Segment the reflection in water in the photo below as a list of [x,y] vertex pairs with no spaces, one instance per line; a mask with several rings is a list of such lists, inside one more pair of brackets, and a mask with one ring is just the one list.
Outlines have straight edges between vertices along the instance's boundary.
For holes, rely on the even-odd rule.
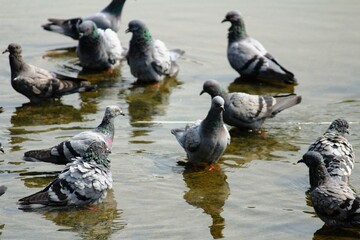
[[224,237],[222,232],[225,227],[225,219],[221,215],[222,210],[223,212],[223,207],[230,193],[230,189],[226,180],[226,176],[219,166],[215,167],[219,167],[218,169],[210,171],[208,170],[198,171],[184,170],[183,177],[185,182],[189,190],[185,192],[184,197],[185,201],[191,205],[203,209],[205,213],[211,216],[213,222],[210,228],[210,232],[214,239],[218,239]]
[[[130,124],[135,127],[136,127],[133,132],[133,137],[142,136],[147,135],[150,131],[148,127],[152,124],[147,122],[152,122],[154,116],[159,115],[161,116],[165,114],[167,105],[169,104],[169,98],[173,88],[174,88],[181,84],[174,78],[165,78],[164,80],[159,82],[155,84],[147,85],[135,85],[128,89],[121,90],[120,94],[125,95],[128,106],[128,110],[130,118]],[[138,123],[144,120],[146,123]]]
[[236,165],[242,166],[246,162],[254,160],[277,160],[286,158],[283,154],[291,151],[296,152],[300,150],[299,146],[291,144],[291,140],[295,138],[295,133],[292,137],[289,132],[285,133],[283,132],[276,134],[271,135],[266,132],[259,133],[257,132],[252,132],[242,131],[235,128],[230,130],[231,140],[231,144],[227,148],[223,157],[224,159],[228,160],[232,160],[236,162]]
[[[64,229],[59,229],[59,231],[64,231],[77,232],[82,239],[109,239],[112,233],[113,233],[124,228],[126,224],[121,219],[120,212],[117,208],[117,203],[115,199],[113,190],[109,190],[106,198],[102,203],[95,205],[91,205],[91,207],[55,208],[47,207],[33,210],[29,209],[23,211],[33,211],[43,215],[47,219],[53,221],[57,226],[68,227]],[[33,188],[43,188],[56,178],[60,172],[28,172],[24,173],[20,173],[21,179],[26,187]]]
[[360,239],[360,230],[352,229],[342,229],[332,228],[325,225],[323,227],[318,230],[314,233],[313,240],[351,240]]
[[250,94],[259,95],[273,95],[290,93],[294,93],[294,85],[274,85],[263,83],[254,83],[253,81],[237,78],[229,85],[228,90],[230,92],[242,92]]
[[[67,124],[73,122],[81,122],[84,120],[82,114],[82,109],[79,110],[70,105],[66,105],[62,104],[60,100],[50,103],[45,102],[38,104],[34,104],[28,103],[16,108],[16,109],[11,118],[11,122],[13,125],[13,127],[28,126],[37,126],[59,124]],[[92,105],[95,109],[90,112],[96,112],[96,105]]]
[[123,229],[127,225],[121,219],[121,213],[117,208],[117,203],[114,197],[113,190],[109,190],[106,198],[102,203],[89,207],[59,208],[47,208],[35,210],[31,210],[43,215],[45,219],[53,221],[57,226],[62,227],[58,231],[76,232],[81,239],[109,239],[113,233]]

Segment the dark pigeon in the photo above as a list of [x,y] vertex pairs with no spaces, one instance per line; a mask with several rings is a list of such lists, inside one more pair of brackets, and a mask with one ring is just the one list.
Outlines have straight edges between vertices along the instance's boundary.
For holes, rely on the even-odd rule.
[[80,35],[78,30],[78,26],[84,21],[89,20],[93,21],[97,27],[104,30],[109,28],[115,32],[119,32],[118,31],[120,27],[120,22],[122,10],[126,0],[113,0],[110,4],[101,11],[91,16],[84,18],[79,17],[70,19],[57,19],[53,18],[47,19],[51,22],[41,26],[46,30],[59,33],[72,38],[76,40],[79,39]]

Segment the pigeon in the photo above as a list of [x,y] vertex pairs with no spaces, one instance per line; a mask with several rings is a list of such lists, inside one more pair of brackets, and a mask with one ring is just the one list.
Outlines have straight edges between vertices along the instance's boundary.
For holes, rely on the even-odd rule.
[[207,93],[213,98],[216,96],[221,96],[225,102],[225,110],[223,114],[224,122],[228,125],[244,129],[250,129],[252,130],[259,129],[267,118],[271,118],[283,110],[300,103],[302,98],[295,94],[280,95],[276,96],[264,95],[252,95],[239,92],[229,93],[221,87],[219,83],[215,80],[208,80],[203,85],[203,89],[200,94]]
[[[317,152],[321,154],[324,160],[325,165],[331,177],[337,178],[348,183],[351,172],[354,167],[355,157],[352,146],[349,142],[345,137],[345,134],[349,134],[348,127],[349,129],[349,123],[344,119],[340,118],[333,121],[328,128],[324,134],[317,139],[314,143],[309,146],[308,151],[313,151]],[[310,179],[310,184],[312,188],[315,184]]]
[[96,86],[84,80],[65,76],[45,70],[35,66],[25,63],[21,55],[22,51],[20,44],[11,43],[3,53],[9,52],[9,59],[11,71],[11,83],[13,88],[18,92],[26,96],[30,101],[35,103],[47,100],[52,100],[68,94],[93,90]]
[[228,41],[227,54],[228,60],[232,68],[238,72],[243,77],[248,77],[266,81],[281,82],[288,84],[296,84],[297,82],[293,73],[289,71],[279,64],[277,60],[270,54],[267,51],[260,42],[248,36],[246,32],[244,22],[239,12],[235,11],[231,11],[227,13],[225,19],[221,22],[230,22],[231,26],[228,31]]
[[84,21],[89,20],[93,21],[97,26],[99,28],[104,30],[110,28],[115,32],[119,32],[118,31],[120,27],[120,22],[122,10],[126,0],[112,0],[112,2],[100,12],[99,12],[92,16],[85,18],[60,19],[51,18],[47,20],[51,23],[47,23],[42,25],[43,29],[50,31],[59,33],[72,38],[75,40],[78,40],[80,36],[78,29],[79,24],[80,24]]
[[3,148],[2,143],[0,143],[0,150],[2,153],[6,153],[5,152]]
[[119,115],[125,115],[118,106],[108,106],[106,108],[104,116],[99,126],[94,129],[82,132],[74,136],[70,139],[62,142],[57,145],[50,148],[38,150],[34,150],[28,151],[24,153],[24,160],[29,161],[42,161],[57,164],[63,165],[73,161],[74,157],[80,157],[84,154],[86,150],[93,141],[101,142],[105,142],[108,148],[111,149],[112,148],[114,133],[114,118]]
[[76,53],[80,61],[80,63],[84,69],[101,70],[108,70],[113,68],[119,65],[121,59],[125,58],[125,49],[122,48],[120,41],[116,33],[109,28],[105,30],[98,29],[94,22],[89,20],[82,22],[79,26],[79,30],[80,36]]
[[7,188],[6,186],[2,185],[0,187],[0,196],[1,196],[6,192]]
[[18,201],[19,207],[21,209],[36,208],[48,206],[51,207],[77,206],[100,203],[106,196],[107,190],[112,188],[112,176],[110,170],[110,161],[108,158],[110,151],[104,142],[93,141],[89,146],[82,157],[76,157],[73,162],[67,164],[64,170],[60,173],[58,177],[42,190],[29,196],[23,198]]
[[211,107],[205,119],[196,121],[195,123],[187,124],[185,129],[172,129],[171,132],[176,138],[180,145],[184,148],[190,163],[195,164],[204,163],[210,165],[217,162],[224,152],[228,144],[230,144],[230,135],[225,125],[224,124],[222,114],[224,110],[224,101],[221,96],[217,96],[212,99]]
[[[298,163],[302,162],[306,164],[309,168],[310,179],[312,179],[313,187],[310,191],[310,195],[311,201],[316,213],[322,221],[324,221],[326,225],[333,227],[356,228],[360,228],[360,199],[352,190],[347,183],[336,178],[331,177],[325,165],[323,158],[320,153],[312,151],[308,151]],[[334,157],[340,162],[339,156]]]
[[127,59],[132,75],[138,79],[139,83],[149,83],[159,81],[161,81],[165,76],[174,77],[178,74],[179,68],[176,62],[176,59],[183,55],[185,52],[179,49],[169,50],[167,48],[163,42],[159,40],[153,40],[148,28],[141,20],[133,20],[129,22],[126,33],[131,32],[133,34],[131,39],[127,55]]

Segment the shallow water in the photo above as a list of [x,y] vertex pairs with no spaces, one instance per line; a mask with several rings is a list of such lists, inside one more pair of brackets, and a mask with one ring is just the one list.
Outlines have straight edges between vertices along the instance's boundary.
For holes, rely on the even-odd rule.
[[[0,138],[7,154],[0,154],[0,183],[9,187],[1,198],[0,219],[0,234],[3,239],[72,239],[207,239],[216,238],[241,239],[359,239],[360,233],[355,231],[337,231],[322,229],[323,223],[315,214],[307,199],[308,180],[307,167],[296,164],[309,145],[327,128],[330,122],[339,117],[345,117],[351,124],[351,134],[348,138],[353,145],[356,154],[360,157],[360,86],[359,82],[360,68],[360,25],[360,1],[234,1],[200,1],[128,0],[124,8],[122,27],[118,34],[125,47],[131,36],[124,33],[128,21],[137,18],[147,23],[154,37],[163,40],[169,48],[181,48],[187,52],[179,61],[180,71],[177,79],[166,79],[157,86],[132,86],[134,80],[125,61],[120,69],[111,75],[81,73],[74,54],[75,41],[59,35],[44,31],[39,27],[49,17],[65,17],[86,16],[104,7],[108,1],[84,0],[55,2],[3,0],[0,9],[1,31],[0,45],[4,50],[11,41],[22,45],[25,60],[32,64],[68,75],[86,78],[98,84],[98,91],[66,96],[52,104],[30,105],[27,99],[13,90],[10,84],[10,70],[7,56],[0,57],[0,105],[5,109],[0,115]],[[46,186],[64,167],[49,164],[25,162],[21,160],[24,151],[52,146],[69,137],[98,125],[102,118],[105,106],[117,103],[127,115],[116,119],[116,131],[111,158],[114,185],[105,202],[93,209],[46,210],[37,212],[25,212],[17,209],[16,201]],[[265,123],[266,134],[231,131],[232,142],[214,171],[187,172],[176,162],[185,160],[185,154],[171,134],[170,129],[204,117],[209,109],[210,96],[199,96],[204,80],[216,79],[231,91],[244,91],[255,94],[293,92],[304,96],[301,104],[285,111]],[[228,64],[225,53],[228,24],[219,24],[228,10],[237,9],[244,15],[248,33],[260,41],[281,63],[294,72],[299,80],[299,86],[287,87],[233,83],[238,76]],[[355,190],[360,191],[360,166],[357,160],[350,181]]]

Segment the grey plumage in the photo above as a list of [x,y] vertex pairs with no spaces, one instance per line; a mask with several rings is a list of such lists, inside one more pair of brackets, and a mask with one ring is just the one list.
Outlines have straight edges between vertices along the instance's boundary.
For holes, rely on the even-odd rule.
[[109,28],[115,32],[119,32],[118,31],[120,27],[120,22],[122,10],[126,0],[112,0],[110,4],[101,11],[91,16],[84,18],[61,19],[57,19],[53,18],[47,19],[51,22],[41,26],[46,30],[59,33],[72,38],[76,40],[79,39],[79,35],[78,26],[84,21],[89,20],[94,22],[98,28],[105,30]]
[[29,98],[31,102],[40,102],[46,100],[52,100],[68,94],[87,91],[94,89],[96,86],[84,80],[65,76],[48,71],[26,63],[21,56],[22,50],[20,45],[13,43],[11,43],[3,53],[9,52],[9,60],[11,71],[11,83],[13,88],[18,92]]
[[[322,156],[318,152],[308,151],[299,162],[305,163],[309,168],[310,179],[312,179],[313,186],[310,191],[310,196],[312,204],[319,218],[325,222],[325,224],[333,227],[358,228],[360,227],[360,199],[350,188],[347,183],[336,178],[331,177],[326,168]],[[337,155],[335,158],[339,158]]]
[[20,199],[18,203],[21,209],[42,207],[47,206],[59,207],[60,206],[77,206],[89,204],[95,204],[101,202],[106,196],[107,190],[112,188],[112,176],[110,170],[110,160],[107,158],[110,152],[105,143],[96,141],[90,144],[83,157],[77,157],[73,162],[69,163],[58,177],[42,190],[27,197]]
[[127,55],[127,59],[132,75],[137,78],[139,82],[148,83],[162,80],[166,76],[174,77],[178,74],[179,68],[176,62],[177,58],[184,54],[184,51],[178,49],[172,50],[168,50],[164,43],[159,40],[153,40],[149,30],[145,24],[138,20],[133,20],[129,22],[127,32],[132,32],[132,36]]
[[[349,141],[345,138],[345,134],[349,133],[348,129],[350,124],[344,119],[339,118],[333,121],[328,128],[324,134],[317,139],[314,143],[310,145],[308,151],[313,151],[317,152],[321,154],[324,160],[325,165],[331,177],[344,181],[348,183],[351,172],[354,167],[355,158],[355,154],[353,150],[352,146]],[[314,182],[313,184],[310,180],[310,184],[313,188]]]
[[105,142],[108,148],[111,149],[112,147],[115,130],[114,125],[114,118],[119,115],[124,115],[118,106],[108,106],[106,108],[104,116],[99,126],[94,129],[87,131],[82,132],[76,135],[70,139],[62,142],[55,146],[50,148],[38,150],[34,150],[28,151],[24,153],[24,160],[29,161],[41,161],[48,162],[56,164],[66,164],[72,161],[76,157],[81,157],[85,152],[92,142],[96,141],[99,142]]
[[277,60],[270,54],[267,51],[260,42],[248,36],[246,31],[244,22],[239,12],[235,11],[229,11],[222,22],[231,22],[231,27],[229,28],[227,54],[228,60],[233,69],[237,71],[242,77],[249,77],[267,81],[283,82],[287,84],[296,84],[297,82],[293,73],[289,71],[279,64]]
[[111,69],[119,65],[121,59],[125,58],[126,50],[121,47],[120,41],[116,33],[110,29],[103,30],[97,28],[94,22],[88,20],[83,22],[78,26],[79,30],[80,36],[76,53],[78,57],[83,68],[87,69],[100,70],[106,70]]
[[187,154],[189,162],[194,164],[203,163],[212,164],[219,160],[219,159],[223,154],[227,146],[230,142],[230,136],[228,131],[223,122],[222,114],[224,110],[224,100],[219,96],[213,98],[211,107],[205,119],[201,121],[199,120],[194,123],[186,125],[185,129],[172,129],[171,132],[176,138]]
[[213,98],[216,96],[221,96],[225,102],[225,110],[223,114],[224,122],[229,125],[240,128],[251,129],[259,129],[267,118],[271,118],[280,112],[301,102],[301,97],[294,94],[274,96],[264,95],[252,95],[238,92],[230,93],[223,89],[216,80],[209,80],[204,83],[202,92],[199,94],[208,93]]

